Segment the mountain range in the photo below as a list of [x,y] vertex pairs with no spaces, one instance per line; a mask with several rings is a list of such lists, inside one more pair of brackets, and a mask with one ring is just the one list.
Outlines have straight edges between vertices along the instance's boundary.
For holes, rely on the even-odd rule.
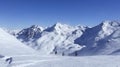
[[[65,24],[57,23],[49,27],[44,28],[40,26],[36,25],[32,25],[31,27],[27,28],[21,30],[16,32],[11,30],[12,31],[5,30],[8,36],[8,33],[10,33],[9,38],[6,37],[7,41],[8,40],[14,39],[13,38],[26,47],[32,50],[32,51],[36,51],[38,53],[46,55],[52,54],[55,55],[68,55],[73,56],[73,55],[77,56],[98,55],[119,55],[120,53],[120,22],[116,21],[104,21],[98,25],[94,26],[95,27],[81,26],[72,26]],[[2,35],[0,36],[4,35],[4,33],[0,33]],[[22,49],[27,49],[23,47]],[[11,44],[8,46],[12,46]],[[16,46],[20,46],[22,45],[18,45]],[[3,30],[1,29],[2,30],[1,32],[3,32]],[[2,40],[1,42],[3,42]],[[28,51],[30,51],[29,49]],[[2,46],[1,47],[2,49]]]

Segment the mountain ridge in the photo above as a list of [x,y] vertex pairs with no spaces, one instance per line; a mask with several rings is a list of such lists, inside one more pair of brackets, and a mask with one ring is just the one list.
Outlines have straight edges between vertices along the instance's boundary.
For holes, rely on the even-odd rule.
[[44,54],[48,54],[65,55],[79,55],[77,56],[84,55],[105,55],[116,54],[120,54],[120,50],[119,46],[120,42],[119,43],[120,37],[120,22],[116,21],[104,21],[98,25],[94,26],[95,27],[81,26],[72,26],[65,24],[57,23],[49,27],[45,28],[43,28],[37,25],[32,25],[31,27],[27,28],[26,28],[22,30],[18,33],[16,35],[18,39],[19,40],[26,45],[31,47],[39,52],[39,53]]
[[[120,27],[120,23],[115,21],[104,21],[104,22],[92,28],[87,29],[83,35],[77,39],[75,41],[76,44],[79,44],[87,46],[88,47],[84,48],[80,51],[78,51],[79,54],[88,55],[100,55],[98,54],[102,55],[107,54],[111,54],[115,51],[119,49],[120,49],[119,46],[119,41],[116,41],[119,40],[119,35],[120,31],[119,33]],[[112,37],[114,37],[114,36],[118,37],[116,40]],[[116,47],[118,48],[115,48]]]

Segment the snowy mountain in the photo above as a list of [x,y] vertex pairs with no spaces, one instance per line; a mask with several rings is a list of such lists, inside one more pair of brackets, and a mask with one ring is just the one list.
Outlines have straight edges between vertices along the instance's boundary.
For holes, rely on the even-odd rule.
[[41,53],[44,54],[55,54],[64,55],[64,54],[66,55],[82,48],[82,46],[77,45],[79,44],[74,44],[74,40],[79,37],[83,34],[83,31],[88,27],[80,26],[73,27],[65,24],[57,23],[52,26],[45,29],[44,30],[35,26],[33,26],[29,28],[25,29],[18,33],[18,37],[16,37],[26,44],[37,50]]
[[57,23],[52,26],[45,28],[43,28],[37,25],[34,25],[28,28],[24,29],[17,33],[16,37],[23,43],[30,47],[31,47],[36,50],[40,53],[44,55],[49,54],[66,55],[103,55],[116,54],[120,54],[120,23],[117,21],[105,21],[100,24],[94,27],[88,28],[90,27],[84,26],[72,26],[65,24]]
[[43,28],[36,25],[33,25],[29,28],[27,28],[22,30],[17,34],[18,36],[17,37],[18,39],[22,39],[24,43],[25,40],[26,41],[30,41],[28,40],[39,38],[40,34],[43,30]]
[[82,36],[75,40],[76,45],[77,44],[84,45],[87,47],[85,47],[81,50],[80,50],[76,52],[80,55],[101,55],[116,54],[120,54],[120,23],[116,21],[104,21],[104,22],[92,28],[86,29],[86,30]]
[[[12,63],[10,64],[6,63],[4,58],[0,58],[0,67],[44,67],[81,67],[98,67],[99,64],[99,67],[116,67],[120,66],[119,64],[120,54],[120,23],[117,21],[105,21],[100,24],[96,26],[91,28],[84,26],[75,26],[75,27],[64,24],[58,23],[46,28],[45,29],[39,26],[35,25],[32,26],[28,28],[22,30],[13,36],[7,33],[9,33],[9,32],[0,28],[0,54],[2,57],[2,55],[6,57],[12,57],[13,59]],[[82,57],[78,57],[56,56],[54,55],[65,55],[80,56],[82,55]],[[101,55],[99,56],[89,56],[91,55]],[[115,55],[113,56],[107,56],[109,55]],[[84,55],[89,55],[87,56],[83,56]]]
[[36,51],[31,48],[30,48],[19,41],[17,40],[19,39],[17,39],[13,36],[9,34],[2,29],[0,27],[0,54],[5,56],[9,56],[22,55],[31,55],[38,54]]

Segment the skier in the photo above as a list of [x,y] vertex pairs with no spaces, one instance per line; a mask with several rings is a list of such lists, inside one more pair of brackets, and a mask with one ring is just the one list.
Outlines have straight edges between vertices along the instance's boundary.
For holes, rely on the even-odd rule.
[[55,51],[55,56],[57,53],[57,51]]
[[7,61],[10,65],[12,63],[13,59],[12,57],[8,57],[1,55],[0,54],[0,58],[5,60],[6,63]]
[[9,59],[8,57],[5,61],[9,63],[10,65],[12,63],[13,59],[11,56]]
[[62,56],[64,56],[65,55],[63,51]]

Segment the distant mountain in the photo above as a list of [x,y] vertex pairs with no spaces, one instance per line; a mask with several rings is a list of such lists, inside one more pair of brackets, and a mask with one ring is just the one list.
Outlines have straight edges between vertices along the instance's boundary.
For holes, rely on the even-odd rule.
[[[96,26],[89,28],[91,27],[83,26],[72,26],[65,24],[57,23],[52,26],[45,28],[41,27],[37,25],[33,25],[30,27],[22,30],[18,32],[17,33],[13,32],[18,40],[30,47],[31,47],[36,50],[41,54],[44,55],[48,54],[65,55],[76,55],[74,56],[87,55],[119,55],[120,53],[120,22],[116,21],[105,21],[100,24]],[[12,37],[4,37],[9,39]],[[7,31],[7,32],[11,34],[11,33]],[[6,34],[5,36],[7,36]],[[1,42],[2,44],[2,41]]]
[[31,48],[30,48],[22,43],[17,39],[13,36],[7,33],[7,32],[0,28],[0,54],[3,55],[7,56],[10,55],[10,56],[17,55],[31,55],[38,54],[36,51]]
[[83,47],[78,45],[79,44],[74,44],[74,40],[81,36],[87,27],[81,26],[79,26],[73,27],[65,24],[57,23],[52,26],[45,29],[42,28],[37,26],[33,26],[29,28],[24,29],[18,33],[18,37],[16,37],[26,44],[39,51],[40,53],[45,54],[57,54],[61,55],[64,54],[68,55],[68,54],[73,52],[77,50],[79,50]]
[[77,39],[76,38],[75,43],[80,45],[84,45],[87,46],[81,49],[83,50],[76,51],[77,54],[82,55],[103,55],[116,54],[120,54],[120,23],[117,21],[104,21],[104,22],[92,28],[90,28],[86,29],[83,35]]
[[43,28],[36,25],[33,25],[29,28],[27,28],[22,30],[18,33],[16,34],[18,35],[17,38],[22,40],[23,42],[30,41],[28,40],[39,38],[40,35],[43,30]]

